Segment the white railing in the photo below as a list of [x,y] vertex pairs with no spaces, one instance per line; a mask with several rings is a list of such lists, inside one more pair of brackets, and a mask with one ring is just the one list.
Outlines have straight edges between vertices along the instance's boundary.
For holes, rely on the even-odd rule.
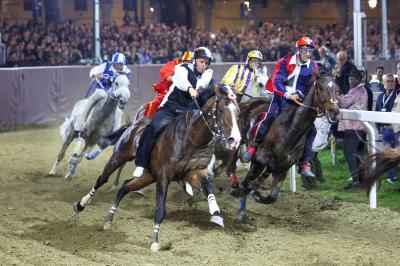
[[[368,134],[369,145],[368,148],[369,153],[372,154],[376,152],[376,145],[375,128],[369,123],[379,123],[400,124],[400,113],[384,112],[363,111],[353,110],[340,109],[340,114],[338,118],[340,120],[349,120],[360,121],[364,126]],[[370,192],[369,196],[370,204],[370,208],[377,208],[376,191],[376,184],[374,184]],[[292,166],[291,172],[290,183],[290,187],[292,192],[296,192],[296,173],[295,166]],[[375,162],[372,166],[375,167]]]

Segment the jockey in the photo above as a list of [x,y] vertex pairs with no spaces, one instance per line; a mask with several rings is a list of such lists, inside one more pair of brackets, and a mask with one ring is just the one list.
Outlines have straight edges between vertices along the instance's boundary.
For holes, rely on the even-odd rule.
[[208,68],[212,60],[212,54],[208,48],[204,47],[195,48],[194,55],[194,62],[184,63],[175,66],[171,88],[163,100],[159,108],[150,124],[146,126],[141,136],[135,159],[136,168],[133,174],[134,177],[139,177],[143,175],[145,169],[149,169],[150,163],[150,158],[153,147],[158,137],[166,126],[178,116],[183,113],[190,110],[193,102],[193,98],[196,98],[200,87],[206,88],[211,83],[213,71]]
[[257,72],[261,65],[263,61],[263,56],[261,52],[257,50],[253,50],[248,53],[245,65],[234,65],[230,67],[230,68],[224,76],[221,82],[223,84],[227,84],[231,86],[237,95],[237,100],[239,103],[249,85],[254,82]]
[[169,89],[172,84],[172,78],[174,73],[174,69],[176,65],[183,63],[188,63],[192,61],[194,53],[191,51],[187,51],[181,56],[183,57],[168,62],[161,68],[159,73],[160,77],[160,82],[152,85],[153,89],[157,92],[156,98],[152,101],[147,103],[145,109],[144,116],[149,117],[153,116],[156,112],[164,97],[167,93]]
[[[86,120],[92,108],[96,103],[102,99],[107,97],[107,94],[111,87],[114,80],[119,74],[123,74],[127,75],[128,79],[131,80],[131,72],[129,68],[125,65],[126,61],[125,56],[121,53],[116,53],[112,56],[112,60],[103,63],[97,66],[93,67],[90,71],[90,77],[95,79],[95,92],[89,97],[87,102],[81,114],[78,118],[75,124],[75,129],[78,137],[81,137],[83,131],[84,131]],[[86,94],[90,94],[90,90]],[[116,116],[116,124],[118,119]]]
[[[267,113],[263,113],[255,124],[251,132],[249,141],[250,143],[244,156],[246,160],[250,161],[254,157],[257,148],[261,143],[263,138],[268,131],[274,120],[279,114],[283,108],[289,104],[293,104],[294,100],[300,101],[304,100],[311,81],[316,77],[318,70],[316,63],[311,58],[314,48],[314,41],[308,37],[302,37],[296,43],[296,53],[282,58],[278,61],[272,77],[268,81],[266,85],[266,89],[275,93]],[[309,162],[311,158],[313,140],[316,133],[315,128],[312,128],[307,135],[303,155],[299,162],[300,172],[302,176],[309,177],[315,177],[310,169]]]

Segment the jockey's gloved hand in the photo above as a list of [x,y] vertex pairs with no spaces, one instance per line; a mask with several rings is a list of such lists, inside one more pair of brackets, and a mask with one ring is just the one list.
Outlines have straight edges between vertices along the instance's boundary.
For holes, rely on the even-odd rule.
[[191,87],[188,89],[188,91],[189,93],[192,98],[196,98],[198,95],[198,91],[195,89]]

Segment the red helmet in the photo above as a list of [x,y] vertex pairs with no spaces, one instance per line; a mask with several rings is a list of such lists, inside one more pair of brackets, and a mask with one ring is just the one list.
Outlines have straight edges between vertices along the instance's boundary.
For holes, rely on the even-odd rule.
[[298,39],[296,43],[296,49],[300,48],[302,46],[308,46],[312,48],[314,48],[314,42],[311,38],[307,37],[303,37],[299,39]]

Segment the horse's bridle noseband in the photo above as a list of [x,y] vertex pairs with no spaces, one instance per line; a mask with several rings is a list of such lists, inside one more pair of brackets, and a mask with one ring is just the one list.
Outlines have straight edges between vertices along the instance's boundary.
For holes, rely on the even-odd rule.
[[221,142],[223,142],[227,141],[227,139],[217,123],[217,110],[216,106],[218,102],[222,99],[227,99],[231,101],[234,101],[228,97],[223,97],[215,96],[216,99],[210,112],[209,111],[206,115],[212,119],[212,125],[211,127],[207,120],[203,113],[203,112],[198,103],[197,99],[193,99],[196,105],[200,112],[200,114],[202,118],[209,130],[212,134],[213,138],[212,142],[215,138],[219,138]]

